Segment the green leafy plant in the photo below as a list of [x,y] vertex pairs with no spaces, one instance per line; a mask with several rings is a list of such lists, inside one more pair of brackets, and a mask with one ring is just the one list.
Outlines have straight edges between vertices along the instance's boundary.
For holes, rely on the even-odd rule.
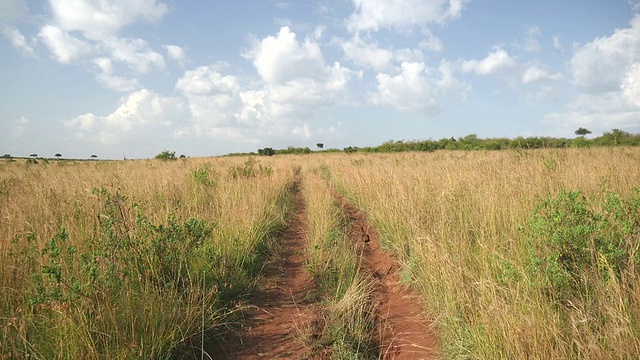
[[164,160],[177,160],[177,158],[175,154],[175,151],[171,151],[165,150],[159,154],[155,156],[155,159]]
[[594,280],[608,282],[610,274],[618,277],[629,268],[638,264],[640,259],[636,250],[640,243],[640,191],[636,190],[631,197],[624,198],[612,192],[606,193],[601,206],[592,206],[584,195],[579,191],[561,191],[557,196],[545,199],[534,209],[528,225],[530,255],[529,266],[532,276],[549,296],[560,303],[565,304],[576,296],[586,295]]

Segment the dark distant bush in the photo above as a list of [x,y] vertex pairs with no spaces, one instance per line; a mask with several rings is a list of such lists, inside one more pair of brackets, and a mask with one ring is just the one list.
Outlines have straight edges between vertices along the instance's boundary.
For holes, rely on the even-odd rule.
[[155,159],[164,160],[164,161],[171,160],[175,160],[177,159],[175,153],[175,151],[171,152],[167,150],[166,150],[155,156]]

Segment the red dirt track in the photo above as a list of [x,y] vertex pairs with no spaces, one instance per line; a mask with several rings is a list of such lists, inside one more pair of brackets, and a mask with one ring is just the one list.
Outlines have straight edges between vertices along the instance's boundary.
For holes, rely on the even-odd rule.
[[313,304],[306,298],[313,285],[313,280],[304,267],[304,258],[306,237],[307,215],[300,189],[300,181],[296,178],[296,209],[295,216],[282,236],[282,260],[276,273],[267,275],[268,284],[263,291],[257,295],[250,308],[245,315],[247,322],[244,326],[244,330],[236,339],[232,339],[226,345],[228,353],[212,357],[215,359],[296,359],[303,358],[307,350],[303,343],[303,332],[314,318]]
[[436,359],[440,357],[437,349],[437,339],[431,327],[431,322],[425,313],[418,297],[413,291],[401,283],[398,264],[391,256],[382,250],[374,230],[368,223],[364,215],[342,196],[334,192],[335,199],[343,209],[350,223],[349,230],[349,237],[361,247],[366,271],[375,279],[374,298],[377,303],[378,333],[380,345],[379,354],[382,359]]

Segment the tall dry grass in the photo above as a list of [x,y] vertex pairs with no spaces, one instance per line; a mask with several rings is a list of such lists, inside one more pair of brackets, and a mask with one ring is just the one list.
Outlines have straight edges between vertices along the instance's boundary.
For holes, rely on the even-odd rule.
[[372,282],[361,271],[362,254],[352,239],[348,238],[349,226],[348,221],[331,193],[326,179],[322,178],[322,171],[312,162],[307,161],[303,169],[303,194],[305,199],[308,222],[307,247],[307,268],[315,281],[315,299],[318,303],[318,320],[310,330],[308,342],[312,354],[321,354],[325,357],[340,359],[350,359],[373,358],[377,353],[375,322],[375,312],[372,295]]
[[[374,224],[382,241],[404,264],[403,276],[422,294],[427,308],[437,319],[445,354],[453,358],[511,359],[590,358],[636,358],[640,352],[640,275],[637,270],[638,224],[629,224],[627,254],[617,254],[628,260],[626,270],[617,273],[603,255],[590,249],[578,249],[599,258],[587,259],[598,264],[598,269],[580,272],[569,286],[578,287],[587,284],[578,295],[565,297],[563,302],[559,302],[536,266],[537,257],[535,250],[549,240],[533,224],[533,210],[546,198],[553,199],[563,191],[579,190],[588,203],[588,211],[581,208],[575,212],[604,210],[608,193],[615,192],[621,199],[634,199],[634,188],[640,187],[640,150],[624,148],[602,149],[481,152],[447,152],[398,154],[324,156],[324,160],[338,187],[362,208]],[[581,224],[573,224],[567,231],[582,231]],[[626,216],[639,219],[632,209]],[[563,241],[563,232],[558,232],[556,241]],[[585,242],[594,244],[594,234]]]
[[243,158],[219,158],[170,161],[82,162],[75,163],[60,161],[36,164],[17,162],[0,164],[0,342],[0,358],[159,358],[186,351],[196,352],[201,345],[194,340],[201,331],[202,306],[206,307],[205,322],[208,335],[215,334],[241,302],[243,297],[256,286],[262,268],[274,246],[274,238],[284,226],[291,210],[291,167]]

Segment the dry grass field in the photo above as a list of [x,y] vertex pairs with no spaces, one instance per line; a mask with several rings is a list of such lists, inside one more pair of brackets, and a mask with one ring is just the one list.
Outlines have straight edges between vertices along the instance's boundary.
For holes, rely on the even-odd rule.
[[264,271],[278,259],[278,239],[294,213],[294,174],[300,173],[301,194],[306,205],[306,262],[316,288],[309,298],[317,303],[318,325],[299,337],[312,354],[343,358],[376,358],[386,354],[376,350],[375,309],[369,298],[375,286],[362,269],[361,251],[349,241],[349,220],[341,211],[331,191],[336,191],[362,211],[386,251],[399,262],[402,280],[419,294],[419,304],[432,319],[443,358],[515,359],[584,358],[612,359],[635,358],[640,352],[640,148],[594,148],[590,149],[481,151],[439,151],[431,153],[355,154],[324,153],[250,158],[232,157],[163,161],[157,160],[26,163],[19,161],[0,164],[0,359],[143,358],[199,357],[203,342],[218,342],[242,320],[242,310],[263,281]]

